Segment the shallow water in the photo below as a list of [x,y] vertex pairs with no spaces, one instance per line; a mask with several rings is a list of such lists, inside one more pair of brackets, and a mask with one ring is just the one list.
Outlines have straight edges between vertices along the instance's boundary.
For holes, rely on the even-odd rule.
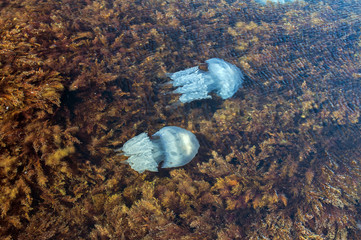
[[[0,37],[0,201],[1,205],[0,234],[4,239],[308,239],[358,239],[360,235],[361,159],[360,97],[361,63],[361,1],[302,1],[260,4],[254,1],[121,1],[31,1],[5,1],[0,4]],[[198,154],[190,163],[182,167],[138,174],[125,163],[126,157],[117,155],[116,151],[128,140],[144,131],[153,134],[165,126],[178,126],[193,132],[201,144]],[[215,94],[210,98],[182,104],[165,74],[196,66],[204,67],[204,62],[211,58],[221,58],[241,69],[245,77],[243,85],[232,98],[224,100]]]

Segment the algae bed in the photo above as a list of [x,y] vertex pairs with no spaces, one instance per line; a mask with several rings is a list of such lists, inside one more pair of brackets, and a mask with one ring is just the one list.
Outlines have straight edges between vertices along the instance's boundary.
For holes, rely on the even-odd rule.
[[[250,239],[361,239],[361,118],[360,114],[361,72],[361,1],[306,0],[283,4],[269,3],[263,5],[251,0],[167,0],[93,0],[72,1],[38,0],[3,0],[0,4],[0,233],[1,239]],[[152,134],[163,127],[172,125],[184,128],[196,134],[200,144],[199,153],[192,162],[183,167],[139,174],[123,163],[124,159],[114,151],[135,135],[145,132]],[[169,81],[165,74],[199,65],[215,56],[240,67],[245,76],[243,87],[231,98],[224,100],[219,97],[183,104],[177,103],[179,95],[169,93],[175,89],[164,84]]]

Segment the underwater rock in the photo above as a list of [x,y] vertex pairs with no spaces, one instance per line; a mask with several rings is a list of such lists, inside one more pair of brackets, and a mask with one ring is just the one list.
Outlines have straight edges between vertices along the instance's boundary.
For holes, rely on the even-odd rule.
[[144,172],[146,170],[157,172],[159,163],[163,161],[161,168],[169,168],[183,166],[192,160],[197,153],[199,148],[199,142],[193,133],[182,128],[173,126],[168,126],[161,129],[149,138],[146,133],[142,133],[132,138],[125,143],[122,148],[121,148],[116,151],[122,151],[122,154],[129,157],[126,161],[131,167],[131,168],[140,173]]
[[201,70],[198,66],[173,73],[168,74],[174,87],[179,87],[173,92],[182,94],[179,99],[183,103],[190,102],[196,100],[211,98],[208,94],[211,92],[215,92],[223,99],[231,98],[242,85],[244,77],[240,69],[234,65],[218,58],[213,58],[206,61],[208,70],[206,71]]

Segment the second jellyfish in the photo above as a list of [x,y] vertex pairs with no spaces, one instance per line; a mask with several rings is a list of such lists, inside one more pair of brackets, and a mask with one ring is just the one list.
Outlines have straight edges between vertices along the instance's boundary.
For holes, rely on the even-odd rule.
[[216,92],[222,99],[226,99],[232,97],[242,85],[244,77],[240,69],[234,65],[218,58],[213,58],[206,61],[208,71],[201,70],[198,66],[173,73],[167,75],[172,79],[171,83],[178,88],[173,92],[181,94],[179,101],[185,103],[197,100],[211,98],[209,94],[211,92]]
[[168,126],[161,129],[150,138],[146,133],[142,133],[132,138],[125,143],[122,148],[118,149],[118,151],[122,151],[122,154],[129,157],[126,161],[130,166],[133,169],[140,173],[144,172],[146,170],[157,172],[159,163],[163,162],[161,168],[171,168],[185,165],[193,159],[197,153],[199,148],[199,142],[193,133],[180,127],[172,126]]

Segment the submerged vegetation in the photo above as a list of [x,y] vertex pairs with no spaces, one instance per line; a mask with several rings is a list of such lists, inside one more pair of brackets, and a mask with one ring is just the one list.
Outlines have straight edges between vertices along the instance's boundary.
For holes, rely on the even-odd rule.
[[[361,66],[361,10],[358,1],[306,1],[283,4],[260,5],[253,1],[128,1],[124,0],[104,1],[60,1],[14,0],[0,3],[0,224],[1,239],[316,239],[357,239],[361,234],[361,154],[360,92]],[[199,155],[183,168],[162,170],[158,173],[132,171],[114,151],[135,135],[147,131],[152,134],[166,125],[174,125],[192,131],[200,141]],[[223,100],[216,96],[212,99],[174,105],[179,97],[168,93],[173,90],[163,84],[169,81],[165,73],[174,72],[199,64],[212,57],[222,58],[242,69],[246,76],[244,86],[231,99]]]

